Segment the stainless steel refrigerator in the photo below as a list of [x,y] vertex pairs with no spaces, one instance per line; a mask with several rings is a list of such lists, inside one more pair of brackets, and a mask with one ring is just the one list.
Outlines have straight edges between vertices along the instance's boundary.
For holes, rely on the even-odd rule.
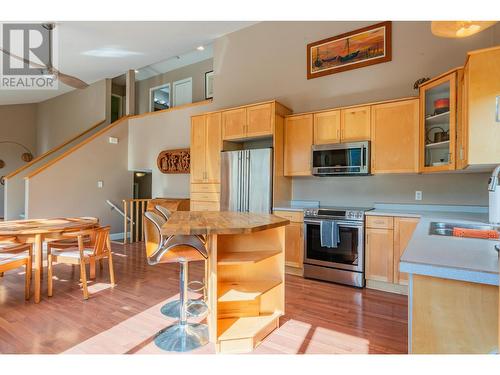
[[270,213],[272,206],[272,148],[264,148],[262,149],[256,149],[236,151],[226,151],[221,153],[221,211],[232,211],[262,213]]

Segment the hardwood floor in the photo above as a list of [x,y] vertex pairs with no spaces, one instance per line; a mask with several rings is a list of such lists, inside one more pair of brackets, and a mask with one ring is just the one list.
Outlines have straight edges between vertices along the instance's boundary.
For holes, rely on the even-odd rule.
[[[46,291],[46,278],[43,286],[41,303],[25,302],[23,296],[24,269],[7,272],[0,280],[0,353],[162,353],[152,342],[153,334],[173,322],[160,315],[159,309],[167,300],[178,298],[178,266],[174,264],[150,266],[145,261],[143,243],[124,246],[113,243],[115,272],[117,283],[116,288],[110,289],[107,267],[101,272],[97,271],[97,279],[89,284],[90,299],[84,302],[79,285],[79,273],[77,268],[61,264],[54,267],[54,296],[48,299]],[[283,353],[407,353],[407,297],[371,290],[354,288],[286,275],[286,315],[280,319],[280,328],[267,337],[254,352],[260,354]],[[190,268],[190,279],[199,279],[202,274],[202,263],[197,263]],[[214,353],[213,345],[207,345],[194,353]]]

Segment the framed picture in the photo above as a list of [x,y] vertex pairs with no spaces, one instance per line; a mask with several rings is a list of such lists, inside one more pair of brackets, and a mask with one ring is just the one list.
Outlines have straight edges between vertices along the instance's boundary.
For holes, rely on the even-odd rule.
[[213,98],[213,83],[214,71],[210,71],[205,73],[205,99],[209,99]]
[[391,35],[392,31],[392,23],[387,21],[315,42],[307,45],[307,78],[310,79],[376,64],[384,62],[391,61],[392,55]]

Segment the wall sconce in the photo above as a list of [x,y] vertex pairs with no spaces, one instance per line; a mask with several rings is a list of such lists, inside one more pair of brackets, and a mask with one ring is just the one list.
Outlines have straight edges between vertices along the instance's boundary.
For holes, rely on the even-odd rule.
[[[32,152],[25,146],[20,143],[12,141],[0,141],[0,144],[14,144],[19,146],[23,148],[26,152],[25,152],[21,154],[21,158],[24,162],[28,162],[32,161],[34,157],[33,156]],[[0,159],[0,169],[5,168],[6,164],[4,160]]]

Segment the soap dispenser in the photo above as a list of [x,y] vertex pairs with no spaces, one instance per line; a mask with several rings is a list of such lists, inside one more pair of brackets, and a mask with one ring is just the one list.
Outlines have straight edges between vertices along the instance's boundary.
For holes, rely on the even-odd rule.
[[500,224],[500,187],[499,180],[500,168],[499,164],[494,170],[491,176],[490,176],[488,188],[489,192],[489,222],[492,224]]

